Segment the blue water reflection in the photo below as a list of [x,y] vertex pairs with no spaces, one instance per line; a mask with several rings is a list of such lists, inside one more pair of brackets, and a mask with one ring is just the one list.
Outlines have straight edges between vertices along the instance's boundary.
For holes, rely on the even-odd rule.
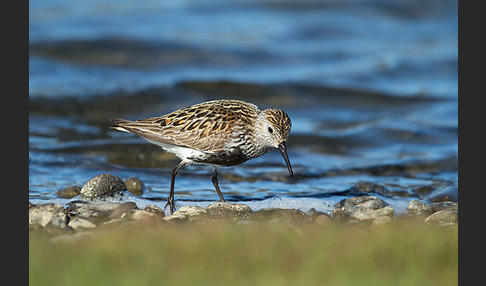
[[[171,162],[155,167],[142,160],[141,166],[118,162],[119,153],[113,155],[115,147],[126,153],[122,146],[144,146],[145,142],[125,134],[114,134],[108,130],[110,117],[128,117],[132,119],[157,115],[204,100],[227,97],[242,98],[262,106],[280,106],[289,113],[294,122],[288,151],[296,171],[303,176],[295,182],[285,179],[274,181],[272,177],[286,176],[278,151],[238,167],[221,170],[221,186],[236,199],[262,199],[280,196],[320,197],[324,194],[344,191],[361,180],[391,185],[384,173],[376,174],[371,170],[398,166],[402,172],[397,178],[401,190],[407,190],[421,184],[439,188],[457,185],[457,164],[458,32],[457,1],[285,1],[180,1],[98,1],[84,1],[74,4],[68,1],[29,1],[29,94],[31,101],[29,121],[29,181],[31,197],[52,198],[58,188],[82,184],[99,173],[111,172],[123,178],[138,176],[149,186],[146,198],[166,197]],[[195,167],[182,173],[178,183],[182,199],[211,200],[215,198],[208,176],[210,169]]]

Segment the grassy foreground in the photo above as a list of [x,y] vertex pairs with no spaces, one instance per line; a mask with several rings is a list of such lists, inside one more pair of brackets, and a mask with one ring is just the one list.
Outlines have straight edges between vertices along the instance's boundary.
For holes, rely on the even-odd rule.
[[360,226],[345,224],[291,226],[283,223],[257,223],[239,224],[222,222],[205,225],[161,225],[123,226],[89,231],[95,234],[72,243],[51,241],[52,235],[36,231],[29,234],[29,285],[232,285],[457,285],[458,273],[458,227],[441,227],[412,222],[397,222],[380,226]]

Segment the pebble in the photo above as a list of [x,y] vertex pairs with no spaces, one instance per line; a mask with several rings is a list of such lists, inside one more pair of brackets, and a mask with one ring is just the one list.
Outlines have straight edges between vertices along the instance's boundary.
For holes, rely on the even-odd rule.
[[102,174],[93,178],[86,183],[82,188],[80,192],[80,197],[87,199],[93,199],[105,197],[128,189],[125,184],[119,177],[109,174]]
[[443,224],[444,225],[457,223],[458,221],[458,210],[456,209],[446,209],[434,213],[425,219],[424,222],[431,223]]
[[155,213],[162,216],[165,216],[165,214],[163,210],[159,207],[154,205],[147,205],[144,209],[144,210]]
[[177,213],[177,211],[172,214],[163,218],[164,221],[173,223],[176,222],[185,222],[189,221],[189,219],[185,214],[181,213]]
[[127,219],[132,220],[144,222],[156,222],[162,219],[163,217],[164,216],[153,212],[139,209],[133,209],[123,214],[121,218],[123,219]]
[[331,223],[333,221],[331,216],[326,213],[316,211],[313,207],[309,211],[309,221],[316,223],[314,224],[323,225],[327,225]]
[[[335,208],[332,213],[332,217],[328,214],[311,209],[308,213],[295,209],[266,208],[254,211],[247,205],[227,202],[216,202],[205,208],[197,206],[181,206],[173,215],[165,216],[161,208],[155,205],[148,205],[143,209],[139,209],[135,203],[130,201],[122,203],[99,200],[80,200],[70,201],[65,207],[59,204],[50,203],[33,205],[29,201],[29,230],[44,228],[51,233],[65,234],[89,231],[101,224],[122,223],[135,224],[145,223],[154,224],[194,222],[200,224],[216,223],[222,219],[228,219],[245,223],[252,221],[259,222],[280,222],[289,223],[292,227],[297,224],[310,223],[321,226],[329,225],[337,221],[354,223],[359,222],[368,222],[374,225],[388,224],[394,221],[394,209],[380,198],[373,196],[359,196],[341,200],[335,204]],[[442,225],[453,225],[458,223],[458,206],[456,202],[446,201],[427,203],[420,200],[411,200],[407,206],[408,218],[418,218],[426,223]],[[65,240],[73,239],[78,236],[66,235]]]
[[87,220],[82,218],[75,217],[69,221],[68,226],[76,230],[81,229],[86,229],[95,228],[96,226],[95,224]]
[[249,206],[242,204],[223,202],[217,202],[210,205],[206,208],[208,215],[212,218],[238,218],[249,219],[252,212],[251,208]]
[[64,198],[69,199],[73,198],[79,195],[81,190],[81,187],[77,186],[71,186],[59,190],[56,192],[56,196],[60,198]]
[[208,216],[208,212],[204,208],[197,206],[183,206],[177,210],[173,215],[180,216],[185,216],[190,220],[205,218]]
[[393,217],[394,211],[393,207],[389,206],[386,202],[381,199],[377,197],[371,196],[360,196],[342,200],[335,204],[335,208],[333,211],[333,217],[341,221],[353,222],[368,221],[372,221],[382,216],[386,216]]
[[145,187],[144,183],[138,178],[136,177],[133,177],[126,179],[124,182],[127,188],[127,190],[135,196],[140,196],[143,194]]
[[426,222],[431,223],[445,224],[456,223],[458,222],[458,204],[455,202],[447,201],[443,201],[435,202],[428,204],[418,200],[411,200],[407,206],[407,210],[408,214],[414,217],[421,218]]
[[68,220],[64,207],[58,204],[50,203],[45,204],[40,204],[33,206],[29,208],[29,229],[44,228],[49,226],[62,229],[67,228]]
[[313,219],[313,222],[318,225],[324,226],[333,223],[332,217],[327,214],[324,213],[317,216]]
[[101,201],[93,201],[89,202],[83,201],[72,201],[67,204],[66,212],[72,217],[77,217],[86,219],[96,224],[101,222],[105,222],[111,219],[109,216],[111,215],[113,211],[121,205],[120,203],[107,202]]
[[432,207],[423,202],[419,200],[411,200],[407,206],[406,211],[407,209],[408,214],[419,217],[432,215],[433,211]]
[[137,209],[137,205],[135,203],[131,202],[126,202],[113,209],[113,210],[109,216],[109,219],[118,219],[122,217],[122,215],[131,210],[136,209]]

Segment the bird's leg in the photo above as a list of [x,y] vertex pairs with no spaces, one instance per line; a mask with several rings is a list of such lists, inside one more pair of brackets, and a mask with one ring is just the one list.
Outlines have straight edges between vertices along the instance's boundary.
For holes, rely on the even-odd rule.
[[221,203],[222,202],[225,202],[225,200],[219,187],[217,176],[219,167],[214,167],[214,170],[212,178],[212,182],[220,198]]
[[168,207],[166,206],[170,206],[170,213],[173,214],[175,210],[174,197],[174,192],[175,178],[178,172],[186,163],[185,161],[182,161],[173,169],[171,177],[170,191],[169,196],[165,199],[167,199],[167,202],[164,208],[164,209]]

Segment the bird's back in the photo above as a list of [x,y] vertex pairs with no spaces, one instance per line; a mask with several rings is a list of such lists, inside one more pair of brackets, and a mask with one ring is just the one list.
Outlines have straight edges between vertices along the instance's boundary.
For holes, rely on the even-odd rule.
[[180,109],[162,116],[143,119],[135,121],[131,121],[122,119],[112,119],[116,129],[133,133],[146,139],[155,144],[157,142],[182,147],[191,148],[205,153],[216,154],[223,152],[232,146],[238,145],[248,134],[251,128],[252,123],[258,117],[259,111],[258,107],[253,104],[238,100],[215,100],[194,105]]

